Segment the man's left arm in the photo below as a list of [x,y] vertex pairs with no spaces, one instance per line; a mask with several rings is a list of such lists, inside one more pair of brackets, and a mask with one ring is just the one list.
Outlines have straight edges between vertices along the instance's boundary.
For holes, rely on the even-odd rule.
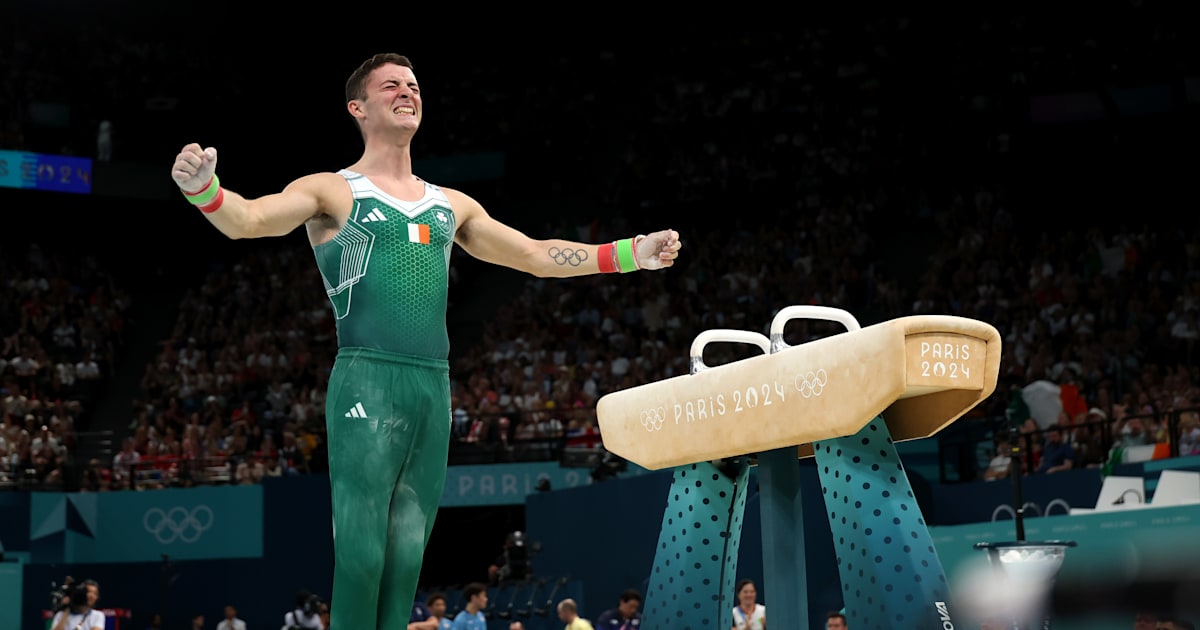
[[604,244],[591,244],[561,239],[534,239],[490,216],[478,202],[462,193],[451,189],[443,189],[453,206],[458,226],[454,241],[475,258],[541,277],[572,277],[599,273],[662,269],[673,265],[682,245],[677,232],[668,229],[641,236],[632,236]]

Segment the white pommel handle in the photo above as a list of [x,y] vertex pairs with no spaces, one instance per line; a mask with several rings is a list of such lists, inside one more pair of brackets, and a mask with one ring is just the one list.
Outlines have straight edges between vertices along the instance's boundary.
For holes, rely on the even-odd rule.
[[710,343],[721,342],[744,343],[759,346],[765,354],[769,354],[771,350],[771,341],[764,335],[757,332],[734,329],[711,329],[699,333],[693,341],[690,352],[691,373],[694,374],[708,367],[703,362],[703,350]]
[[808,305],[795,305],[782,308],[775,316],[770,326],[770,339],[773,345],[772,353],[789,347],[783,342],[783,334],[785,326],[789,321],[796,319],[815,319],[833,321],[843,324],[849,332],[860,330],[861,326],[855,317],[845,310],[831,307]]

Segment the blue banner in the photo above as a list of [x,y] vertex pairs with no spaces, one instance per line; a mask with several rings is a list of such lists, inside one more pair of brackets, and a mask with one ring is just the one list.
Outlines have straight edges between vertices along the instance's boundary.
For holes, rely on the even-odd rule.
[[15,562],[6,562],[0,561],[0,628],[21,628],[23,581],[23,566]]
[[263,555],[263,491],[260,485],[155,490],[148,492],[78,493],[33,493],[30,507],[30,545],[34,563],[158,562],[165,555],[177,560],[232,558],[257,558]]
[[84,194],[90,194],[92,187],[92,160],[85,158],[0,150],[0,187],[27,189]]
[[29,494],[25,492],[0,492],[0,552],[26,549],[29,541],[28,519],[29,499]]
[[[531,462],[498,464],[449,466],[440,507],[456,507],[494,505],[517,505],[525,503],[525,497],[538,491],[537,486],[542,479],[548,480],[551,491],[588,485],[592,482],[590,468],[564,468],[556,462]],[[628,464],[628,470],[617,476],[624,477],[647,472],[634,464]]]

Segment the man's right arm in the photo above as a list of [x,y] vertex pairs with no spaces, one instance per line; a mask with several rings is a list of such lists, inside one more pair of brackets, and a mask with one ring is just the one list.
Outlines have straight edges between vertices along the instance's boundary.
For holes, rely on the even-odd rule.
[[332,172],[306,176],[292,182],[281,192],[250,199],[223,187],[215,174],[217,154],[214,148],[202,149],[196,142],[185,146],[177,156],[171,171],[173,180],[188,199],[202,210],[205,217],[226,236],[232,239],[255,238],[286,235],[326,210],[322,186],[340,177]]

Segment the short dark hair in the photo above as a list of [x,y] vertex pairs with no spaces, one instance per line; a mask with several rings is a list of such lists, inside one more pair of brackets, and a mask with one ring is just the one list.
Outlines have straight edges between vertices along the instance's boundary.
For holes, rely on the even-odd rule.
[[837,618],[839,618],[844,624],[847,620],[845,614],[839,611],[831,611],[826,614],[826,620]]
[[743,578],[736,583],[734,594],[735,598],[745,586],[748,585],[756,586],[754,580],[747,578]]
[[387,64],[393,64],[415,69],[412,63],[406,56],[393,53],[380,53],[374,55],[363,62],[350,76],[346,83],[345,94],[347,103],[353,100],[366,98],[366,79],[374,69]]
[[479,582],[473,582],[466,585],[463,590],[463,596],[468,600],[474,596],[481,593],[486,593],[488,587],[484,584]]
[[426,599],[426,605],[431,605],[435,602],[440,600],[442,601],[446,601],[446,595],[441,592],[432,592]]
[[625,590],[621,595],[620,600],[622,603],[634,600],[638,601],[640,603],[642,599],[640,592],[635,589],[631,588]]

